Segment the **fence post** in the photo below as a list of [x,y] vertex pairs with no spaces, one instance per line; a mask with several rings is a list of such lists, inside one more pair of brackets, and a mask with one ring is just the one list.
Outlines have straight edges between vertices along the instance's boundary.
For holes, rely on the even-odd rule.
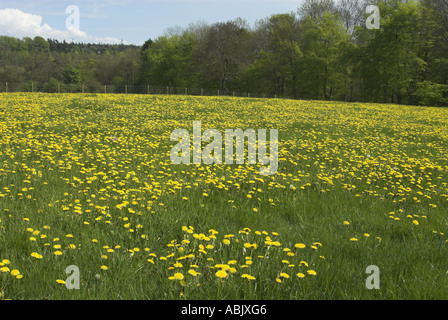
[[128,93],[127,86],[126,84],[125,86],[125,93],[127,94]]
[[8,92],[8,82],[6,82],[6,92]]
[[203,93],[203,88],[201,88],[201,96],[205,95]]
[[187,91],[188,92],[186,87],[185,90],[185,95],[187,95]]
[[150,87],[148,83],[147,88],[147,93],[149,96],[150,92]]
[[107,94],[107,85],[104,85],[104,93]]
[[220,95],[219,90],[218,88],[217,93],[218,97]]
[[32,83],[32,91],[30,92],[34,92],[34,83],[32,81],[31,85]]
[[82,93],[84,93],[84,83],[82,83]]
[[58,83],[58,93],[60,93],[60,83]]
[[167,94],[169,94],[169,86],[167,86]]

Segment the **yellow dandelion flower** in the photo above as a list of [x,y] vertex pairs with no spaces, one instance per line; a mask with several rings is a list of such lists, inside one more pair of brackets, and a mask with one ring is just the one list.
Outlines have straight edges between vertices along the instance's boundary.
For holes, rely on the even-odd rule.
[[240,277],[243,278],[244,278],[250,281],[253,280],[257,279],[256,278],[248,274],[244,274]]
[[221,279],[224,278],[228,277],[228,273],[227,272],[223,270],[220,270],[215,273],[216,277],[221,278]]
[[193,276],[195,277],[201,274],[192,269],[190,269],[189,271],[188,269],[188,273]]
[[316,276],[318,274],[313,270],[307,270],[307,273],[310,275]]
[[173,276],[175,280],[181,281],[184,280],[184,275],[181,273],[175,273]]
[[12,276],[16,276],[19,275],[20,271],[19,273],[19,270],[15,269],[13,271],[12,269],[10,273]]
[[42,255],[38,254],[37,252],[33,252],[32,254],[31,252],[31,256],[37,259],[42,259]]

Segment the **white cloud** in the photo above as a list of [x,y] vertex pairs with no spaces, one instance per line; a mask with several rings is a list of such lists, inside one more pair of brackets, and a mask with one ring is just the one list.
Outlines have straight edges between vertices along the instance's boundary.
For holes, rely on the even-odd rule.
[[87,35],[87,33],[81,30],[73,28],[68,28],[65,30],[54,29],[46,23],[42,24],[43,20],[42,16],[24,12],[18,9],[6,8],[8,9],[0,9],[0,34],[17,37],[19,38],[40,36],[44,38],[56,39],[60,41],[65,40],[69,42],[73,41],[78,42],[90,42],[96,43],[100,42],[105,43],[120,43],[121,40],[111,37],[98,37]]

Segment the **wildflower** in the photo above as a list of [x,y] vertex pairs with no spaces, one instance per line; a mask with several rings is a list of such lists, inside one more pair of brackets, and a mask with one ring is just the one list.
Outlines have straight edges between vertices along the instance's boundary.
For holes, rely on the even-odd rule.
[[188,273],[193,276],[195,277],[201,274],[192,269],[190,269],[189,271],[188,269]]
[[19,273],[19,270],[15,269],[13,270],[9,273],[13,276],[15,276],[19,275],[20,271]]
[[318,274],[313,270],[307,270],[307,273],[310,275],[316,276]]
[[176,273],[172,276],[168,278],[171,280],[175,280],[180,281],[184,280],[184,275],[181,273]]
[[221,279],[224,278],[228,277],[228,273],[227,272],[223,270],[220,270],[215,273],[216,277],[221,278]]
[[257,279],[256,278],[248,274],[244,274],[240,277],[243,278],[245,278],[250,281],[253,280]]
[[304,266],[308,267],[308,263],[305,261],[300,261],[299,266],[301,266],[306,265]]
[[33,252],[32,254],[31,252],[31,256],[37,259],[42,259],[42,255],[38,254],[37,252]]

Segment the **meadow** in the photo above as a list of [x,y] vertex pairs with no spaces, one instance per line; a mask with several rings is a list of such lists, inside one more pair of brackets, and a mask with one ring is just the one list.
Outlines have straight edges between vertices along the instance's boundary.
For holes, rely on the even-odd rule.
[[[448,294],[448,126],[448,110],[444,108],[279,99],[153,95],[2,93],[0,99],[0,299],[267,299],[448,299]],[[201,121],[203,129],[279,129],[278,172],[271,176],[259,175],[259,165],[197,164],[171,164],[170,132],[183,127],[192,133],[193,121]],[[380,271],[379,289],[366,289],[366,267],[376,265]],[[66,268],[73,265],[79,267],[79,289],[68,290]]]

